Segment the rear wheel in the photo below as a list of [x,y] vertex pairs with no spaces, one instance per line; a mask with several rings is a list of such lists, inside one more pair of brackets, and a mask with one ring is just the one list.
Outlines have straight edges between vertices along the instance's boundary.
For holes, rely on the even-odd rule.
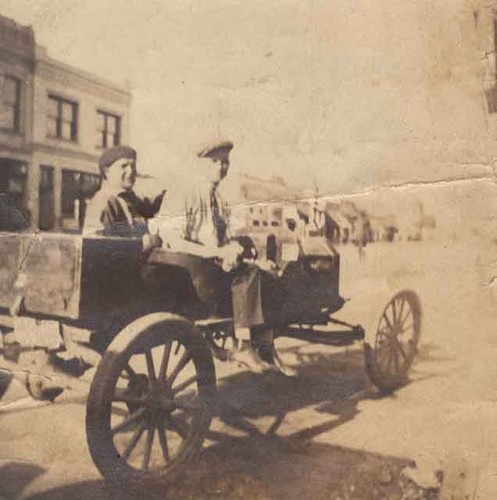
[[366,367],[369,376],[373,383],[384,393],[389,393],[406,383],[409,371],[418,351],[418,345],[421,332],[422,313],[419,298],[415,293],[409,290],[404,290],[395,295],[386,306],[380,317],[377,328],[374,347],[365,344]]
[[215,391],[215,371],[211,353],[205,340],[190,322],[178,316],[165,313],[156,313],[138,319],[123,330],[111,343],[96,371],[88,398],[86,422],[87,439],[92,459],[103,476],[109,481],[122,483],[173,479],[199,452],[211,422]]

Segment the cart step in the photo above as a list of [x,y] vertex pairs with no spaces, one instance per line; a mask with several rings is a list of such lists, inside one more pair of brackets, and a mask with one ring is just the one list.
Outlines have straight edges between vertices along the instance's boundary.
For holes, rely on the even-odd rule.
[[357,326],[346,330],[325,330],[309,329],[298,327],[290,327],[278,332],[278,336],[299,339],[307,342],[335,346],[345,346],[350,345],[358,341],[363,341],[365,337],[365,333],[363,327]]
[[208,318],[206,319],[196,320],[195,323],[196,326],[202,328],[207,328],[218,327],[226,325],[231,327],[233,324],[233,319],[231,318]]

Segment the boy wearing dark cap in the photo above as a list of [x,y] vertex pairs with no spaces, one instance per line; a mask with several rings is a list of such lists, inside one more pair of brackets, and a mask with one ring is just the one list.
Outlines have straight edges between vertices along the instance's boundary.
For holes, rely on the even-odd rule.
[[83,231],[87,235],[100,235],[143,238],[144,250],[160,245],[160,240],[157,236],[149,234],[146,220],[153,217],[157,212],[163,199],[164,191],[153,200],[139,198],[133,190],[137,175],[136,166],[137,152],[129,146],[117,146],[103,152],[99,161],[99,167],[102,178],[102,186],[87,207]]

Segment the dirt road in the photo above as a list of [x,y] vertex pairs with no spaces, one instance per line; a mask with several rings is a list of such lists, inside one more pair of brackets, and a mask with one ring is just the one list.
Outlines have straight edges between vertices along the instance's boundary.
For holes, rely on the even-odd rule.
[[[169,498],[394,498],[436,498],[429,488],[435,487],[443,472],[443,495],[458,494],[455,498],[497,498],[497,439],[493,424],[497,418],[497,335],[493,330],[492,260],[497,247],[466,244],[418,243],[368,246],[361,260],[355,248],[342,249],[342,294],[352,298],[338,316],[365,325],[370,336],[385,302],[397,289],[412,288],[418,292],[423,303],[424,325],[420,356],[410,384],[391,397],[379,398],[366,379],[361,346],[350,348],[323,347],[286,339],[278,344],[284,358],[300,370],[297,380],[288,380],[271,373],[263,376],[245,372],[232,365],[219,365],[221,418],[216,418],[200,460],[167,494]],[[116,498],[145,496],[145,492],[113,491],[102,482],[90,460],[84,433],[84,397],[76,393],[66,393],[53,404],[0,410],[0,496],[11,498]],[[147,491],[147,497],[165,498],[165,491]],[[406,470],[423,490],[400,473]]]

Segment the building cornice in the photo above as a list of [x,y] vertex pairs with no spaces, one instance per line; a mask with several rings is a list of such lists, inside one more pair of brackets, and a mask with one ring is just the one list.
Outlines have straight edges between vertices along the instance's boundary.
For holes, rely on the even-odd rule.
[[62,158],[70,160],[79,160],[93,163],[96,167],[99,157],[98,153],[94,155],[89,153],[79,151],[75,151],[61,147],[55,147],[39,143],[31,144],[23,144],[18,146],[2,143],[0,146],[0,158],[3,154],[22,155],[27,161],[34,153],[40,153],[59,158]]
[[123,86],[121,86],[97,76],[64,63],[55,60],[46,55],[42,47],[38,46],[36,58],[36,75],[49,81],[71,88],[89,93],[93,95],[118,104],[129,106],[131,99],[131,94],[130,90]]
[[32,146],[24,144],[17,146],[13,145],[11,146],[6,143],[0,143],[0,157],[5,152],[16,155],[17,154],[22,155],[28,157],[32,154],[33,150]]
[[38,143],[34,143],[32,146],[32,150],[35,154],[36,152],[42,153],[59,157],[63,157],[69,159],[73,159],[92,162],[97,163],[99,158],[99,154],[93,154],[81,151],[76,151],[62,147],[58,146],[52,146],[44,144]]

